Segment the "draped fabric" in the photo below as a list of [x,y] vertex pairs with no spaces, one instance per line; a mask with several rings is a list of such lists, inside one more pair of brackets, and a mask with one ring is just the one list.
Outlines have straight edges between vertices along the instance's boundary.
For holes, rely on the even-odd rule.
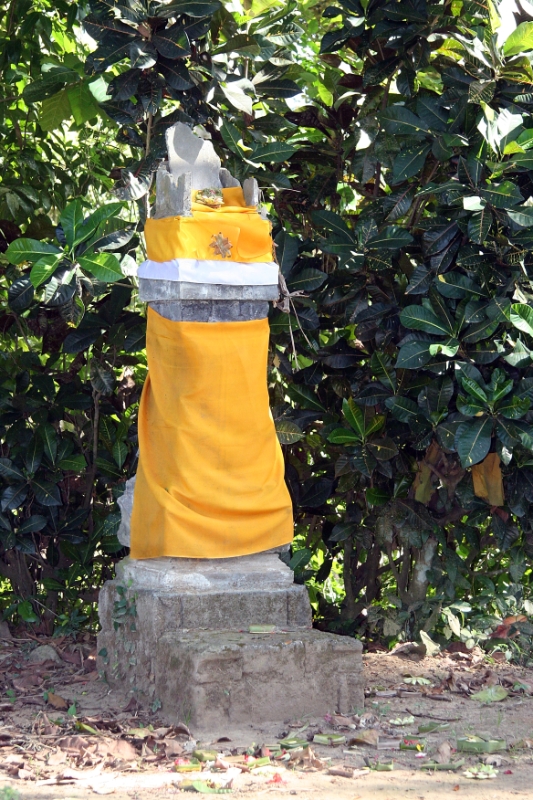
[[[168,217],[156,219],[151,218],[146,221],[145,230],[148,260],[164,262],[182,258],[204,260],[230,260],[236,262],[273,262],[271,231],[270,222],[261,218],[256,208],[245,206],[241,187],[223,189],[224,206],[214,209],[196,202],[192,202],[192,217]],[[217,252],[213,247],[213,238],[220,235],[231,243],[230,257],[226,257]]]
[[222,558],[259,552],[290,542],[293,535],[292,505],[284,480],[284,463],[270,411],[266,379],[269,331],[268,320],[213,323],[169,321],[149,308],[147,342],[149,373],[143,391],[139,414],[140,459],[135,490],[131,527],[131,557],[137,559],[167,556],[202,558]]

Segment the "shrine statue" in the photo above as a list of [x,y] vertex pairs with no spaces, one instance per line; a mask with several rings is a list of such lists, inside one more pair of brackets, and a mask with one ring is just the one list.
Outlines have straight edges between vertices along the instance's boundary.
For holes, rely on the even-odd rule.
[[132,559],[172,557],[217,559],[256,553],[290,543],[293,536],[292,504],[284,479],[284,461],[269,406],[267,375],[269,330],[265,289],[278,285],[278,268],[274,259],[270,223],[258,213],[256,181],[246,182],[245,191],[221,166],[210,142],[198,138],[186,125],[178,124],[166,134],[170,160],[158,172],[155,213],[145,224],[147,259],[139,268],[140,297],[149,301],[147,336],[148,375],[141,397],[138,426],[140,455],[133,502],[130,543]]

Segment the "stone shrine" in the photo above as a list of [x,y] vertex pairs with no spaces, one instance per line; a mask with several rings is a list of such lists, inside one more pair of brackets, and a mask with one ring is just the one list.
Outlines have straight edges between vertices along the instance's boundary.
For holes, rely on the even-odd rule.
[[[278,272],[271,254],[271,234],[257,211],[259,194],[256,180],[247,179],[243,187],[222,167],[211,144],[179,123],[167,132],[168,159],[156,173],[156,207],[146,229],[149,260],[139,267],[139,297],[149,304],[148,362],[151,385],[145,385],[140,413],[140,467],[119,501],[123,517],[118,537],[134,554],[117,565],[116,577],[101,589],[99,607],[101,630],[98,636],[99,666],[110,685],[128,689],[140,701],[153,706],[169,723],[185,719],[198,729],[270,721],[336,711],[347,712],[363,708],[362,646],[355,639],[314,631],[306,587],[294,584],[292,570],[278,557],[293,537],[290,501],[283,479],[283,461],[268,408],[266,362],[268,301],[279,299]],[[209,347],[220,348],[226,332],[232,334],[220,352],[234,356],[205,366],[197,360],[214,356],[204,345],[194,347],[191,362],[174,364],[167,377],[153,358],[172,359],[172,335],[205,336]],[[214,371],[215,397],[201,396],[206,383],[201,368]],[[159,331],[165,346],[156,349],[152,332]],[[256,341],[262,349],[256,360],[248,351]],[[169,408],[164,422],[153,416]],[[242,411],[231,406],[242,401]]]

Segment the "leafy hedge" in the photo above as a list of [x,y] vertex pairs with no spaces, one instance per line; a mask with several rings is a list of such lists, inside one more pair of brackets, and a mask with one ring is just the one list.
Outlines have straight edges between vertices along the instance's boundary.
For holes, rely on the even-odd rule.
[[[274,218],[278,261],[290,291],[289,314],[272,311],[272,399],[296,513],[297,537],[291,560],[298,581],[308,581],[319,625],[392,640],[423,630],[470,639],[485,636],[497,615],[528,602],[533,536],[530,505],[533,501],[533,312],[532,308],[533,24],[524,17],[511,35],[504,37],[496,6],[467,2],[344,0],[325,8],[320,25],[310,3],[252,6],[248,14],[230,14],[219,2],[94,2],[83,24],[98,46],[88,57],[56,53],[40,78],[28,80],[22,96],[2,122],[16,152],[18,113],[26,113],[44,147],[46,126],[68,124],[79,136],[117,142],[97,154],[100,162],[108,156],[120,203],[93,209],[77,183],[71,194],[83,200],[65,205],[66,198],[4,211],[9,220],[29,229],[8,248],[10,307],[3,327],[10,355],[2,361],[4,515],[0,572],[10,578],[25,613],[63,599],[62,614],[81,588],[95,587],[118,555],[116,496],[136,465],[135,411],[144,372],[142,322],[132,294],[131,261],[152,189],[152,174],[164,152],[164,130],[177,119],[206,126],[227,166],[237,177],[257,176]],[[58,248],[32,233],[33,206],[61,223]],[[86,114],[76,119],[77,94],[87,97]],[[21,198],[15,174],[8,192]],[[40,463],[29,455],[43,446]],[[289,100],[303,89],[302,103]]]

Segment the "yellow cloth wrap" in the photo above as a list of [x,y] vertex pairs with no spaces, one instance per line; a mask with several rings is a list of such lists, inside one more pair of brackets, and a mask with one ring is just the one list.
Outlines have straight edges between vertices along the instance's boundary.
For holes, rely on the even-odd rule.
[[192,202],[192,217],[168,217],[157,219],[151,218],[146,221],[145,232],[148,259],[160,262],[181,258],[204,260],[225,260],[212,248],[213,236],[220,234],[231,242],[231,254],[229,260],[239,262],[271,262],[273,259],[270,221],[261,219],[255,207],[246,207],[241,187],[223,189],[224,205],[217,209],[210,208],[202,204]]
[[148,308],[147,354],[150,367],[139,410],[139,435],[140,455],[131,523],[131,558],[138,559],[166,556],[201,558],[220,558],[244,555],[262,551],[290,542],[293,536],[292,506],[284,478],[284,462],[270,410],[266,379],[269,327],[267,320],[212,323],[170,321]]

